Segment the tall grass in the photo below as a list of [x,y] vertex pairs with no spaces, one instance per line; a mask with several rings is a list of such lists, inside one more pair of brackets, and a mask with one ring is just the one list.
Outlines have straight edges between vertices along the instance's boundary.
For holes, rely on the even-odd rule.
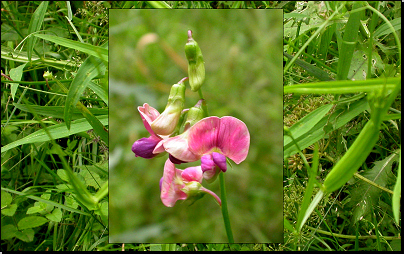
[[[401,87],[401,3],[393,1],[375,2],[348,2],[192,1],[150,2],[146,1],[110,2],[78,2],[74,1],[30,2],[2,1],[1,50],[2,79],[1,88],[1,250],[195,250],[401,250]],[[282,8],[284,12],[284,105],[283,194],[284,218],[277,218],[284,226],[284,244],[225,244],[173,243],[169,244],[123,243],[109,244],[108,205],[108,162],[113,165],[122,154],[119,150],[109,156],[109,137],[114,140],[114,134],[108,132],[108,62],[114,56],[108,55],[108,8],[221,8]],[[144,82],[153,83],[157,94],[166,92],[167,88],[156,80],[171,79],[180,72],[171,70],[147,76]],[[259,166],[268,168],[272,160],[265,156],[268,148],[265,144],[253,154],[259,159]],[[164,104],[147,89],[135,87],[135,94],[143,93],[142,101]],[[240,69],[232,72],[222,66],[215,66],[223,77],[233,77],[232,81],[243,80]],[[244,89],[245,102],[255,102],[251,90],[261,88],[252,86]],[[233,48],[234,58],[227,63],[235,69],[241,53]],[[246,220],[267,222],[271,214],[254,219],[246,213]],[[274,103],[275,99],[271,99],[253,112],[267,112],[268,103]],[[261,199],[269,192],[257,192],[250,198]],[[171,53],[172,64],[181,65],[181,60]],[[257,131],[261,125],[272,128],[270,123],[257,121]],[[166,44],[160,44],[164,52],[173,53]],[[122,204],[136,200],[136,192],[130,200],[119,200]],[[229,102],[232,108],[240,102],[235,99]],[[158,63],[165,58],[162,54],[155,56]],[[264,85],[261,95],[265,97],[268,93]],[[129,79],[128,70],[121,78]],[[253,22],[248,24],[253,32],[255,27]],[[215,93],[208,96],[216,99],[219,94]],[[262,209],[256,203],[251,209]],[[368,146],[360,147],[361,142],[367,142]],[[247,110],[240,115],[250,115]]]

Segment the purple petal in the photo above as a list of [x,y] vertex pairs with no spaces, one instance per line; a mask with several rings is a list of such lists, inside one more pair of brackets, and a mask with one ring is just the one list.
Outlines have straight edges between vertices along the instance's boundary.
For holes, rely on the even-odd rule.
[[153,151],[158,143],[161,141],[157,138],[153,136],[148,137],[150,138],[142,138],[134,142],[132,146],[132,151],[135,153],[136,157],[140,156],[140,157],[148,159],[152,158],[158,154],[153,154]]
[[214,162],[211,154],[208,154],[201,157],[201,168],[204,173],[207,171],[213,171],[215,168],[215,164]]
[[216,152],[213,152],[212,155],[213,160],[216,165],[224,172],[226,172],[227,169],[226,158],[224,155]]
[[179,164],[186,163],[185,161],[180,160],[176,158],[170,154],[169,153],[169,158],[171,162],[175,164]]

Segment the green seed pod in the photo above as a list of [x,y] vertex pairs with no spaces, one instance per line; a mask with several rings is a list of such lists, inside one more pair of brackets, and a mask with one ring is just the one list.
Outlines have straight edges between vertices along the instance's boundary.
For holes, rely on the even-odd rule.
[[191,88],[191,90],[195,92],[199,90],[205,78],[205,70],[203,56],[197,42],[192,38],[192,31],[188,29],[188,41],[185,46],[185,52],[188,62],[188,69],[189,81]]
[[379,128],[377,124],[375,124],[374,119],[370,119],[364,127],[354,142],[345,154],[326,177],[323,184],[324,191],[329,193],[334,191],[338,189],[344,185],[354,174],[358,169],[365,161],[368,156],[372,150],[378,139],[379,133]]

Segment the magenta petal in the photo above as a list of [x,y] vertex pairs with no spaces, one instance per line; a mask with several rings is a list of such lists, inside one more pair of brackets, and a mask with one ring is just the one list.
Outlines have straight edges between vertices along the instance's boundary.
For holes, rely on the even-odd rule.
[[156,154],[152,153],[158,143],[160,142],[160,139],[153,136],[148,137],[150,138],[142,138],[134,142],[132,146],[132,151],[135,153],[136,157],[140,156],[140,157],[148,159],[152,158],[158,154]]
[[226,172],[227,169],[226,158],[224,155],[216,152],[213,152],[212,155],[213,160],[216,165],[224,172]]
[[203,173],[200,166],[195,166],[197,167],[189,167],[183,170],[181,174],[181,176],[183,180],[188,182],[192,181],[196,181],[200,183],[202,183],[203,175]]
[[243,161],[244,161],[247,156],[249,150],[250,140],[250,135],[247,127],[244,122],[236,118],[229,116],[225,116],[220,119],[220,126],[217,138],[217,146],[221,151],[224,155],[228,157],[238,164]]
[[196,154],[201,155],[210,153],[212,149],[216,148],[218,131],[219,131],[220,122],[220,118],[215,116],[211,116],[213,117],[208,117],[201,120],[194,125],[189,129],[188,144],[191,151]]
[[176,169],[174,164],[168,159],[167,160],[164,167],[163,179],[161,183],[161,199],[164,205],[168,207],[174,206],[177,200],[182,200],[187,198],[187,194],[180,190],[182,189],[184,184],[182,184],[181,176],[182,170]]
[[215,164],[214,162],[211,154],[206,154],[208,155],[203,155],[201,158],[201,168],[204,173],[207,171],[211,171],[215,172]]

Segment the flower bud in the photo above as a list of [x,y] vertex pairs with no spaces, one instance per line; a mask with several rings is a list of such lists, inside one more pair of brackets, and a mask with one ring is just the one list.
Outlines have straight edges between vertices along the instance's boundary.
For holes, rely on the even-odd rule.
[[203,56],[197,42],[192,38],[192,31],[188,29],[188,41],[185,46],[185,52],[188,62],[188,69],[189,81],[191,88],[191,90],[195,92],[199,90],[205,78],[205,70]]
[[184,131],[185,131],[191,127],[193,125],[199,121],[204,118],[204,112],[202,108],[202,104],[204,103],[204,100],[199,100],[197,104],[193,107],[188,110],[187,117],[184,126]]
[[188,78],[184,78],[178,83],[173,85],[170,91],[170,96],[169,94],[168,102],[164,111],[155,119],[151,125],[151,129],[158,135],[170,135],[175,129],[178,122],[184,105],[185,97],[185,84],[182,82]]

